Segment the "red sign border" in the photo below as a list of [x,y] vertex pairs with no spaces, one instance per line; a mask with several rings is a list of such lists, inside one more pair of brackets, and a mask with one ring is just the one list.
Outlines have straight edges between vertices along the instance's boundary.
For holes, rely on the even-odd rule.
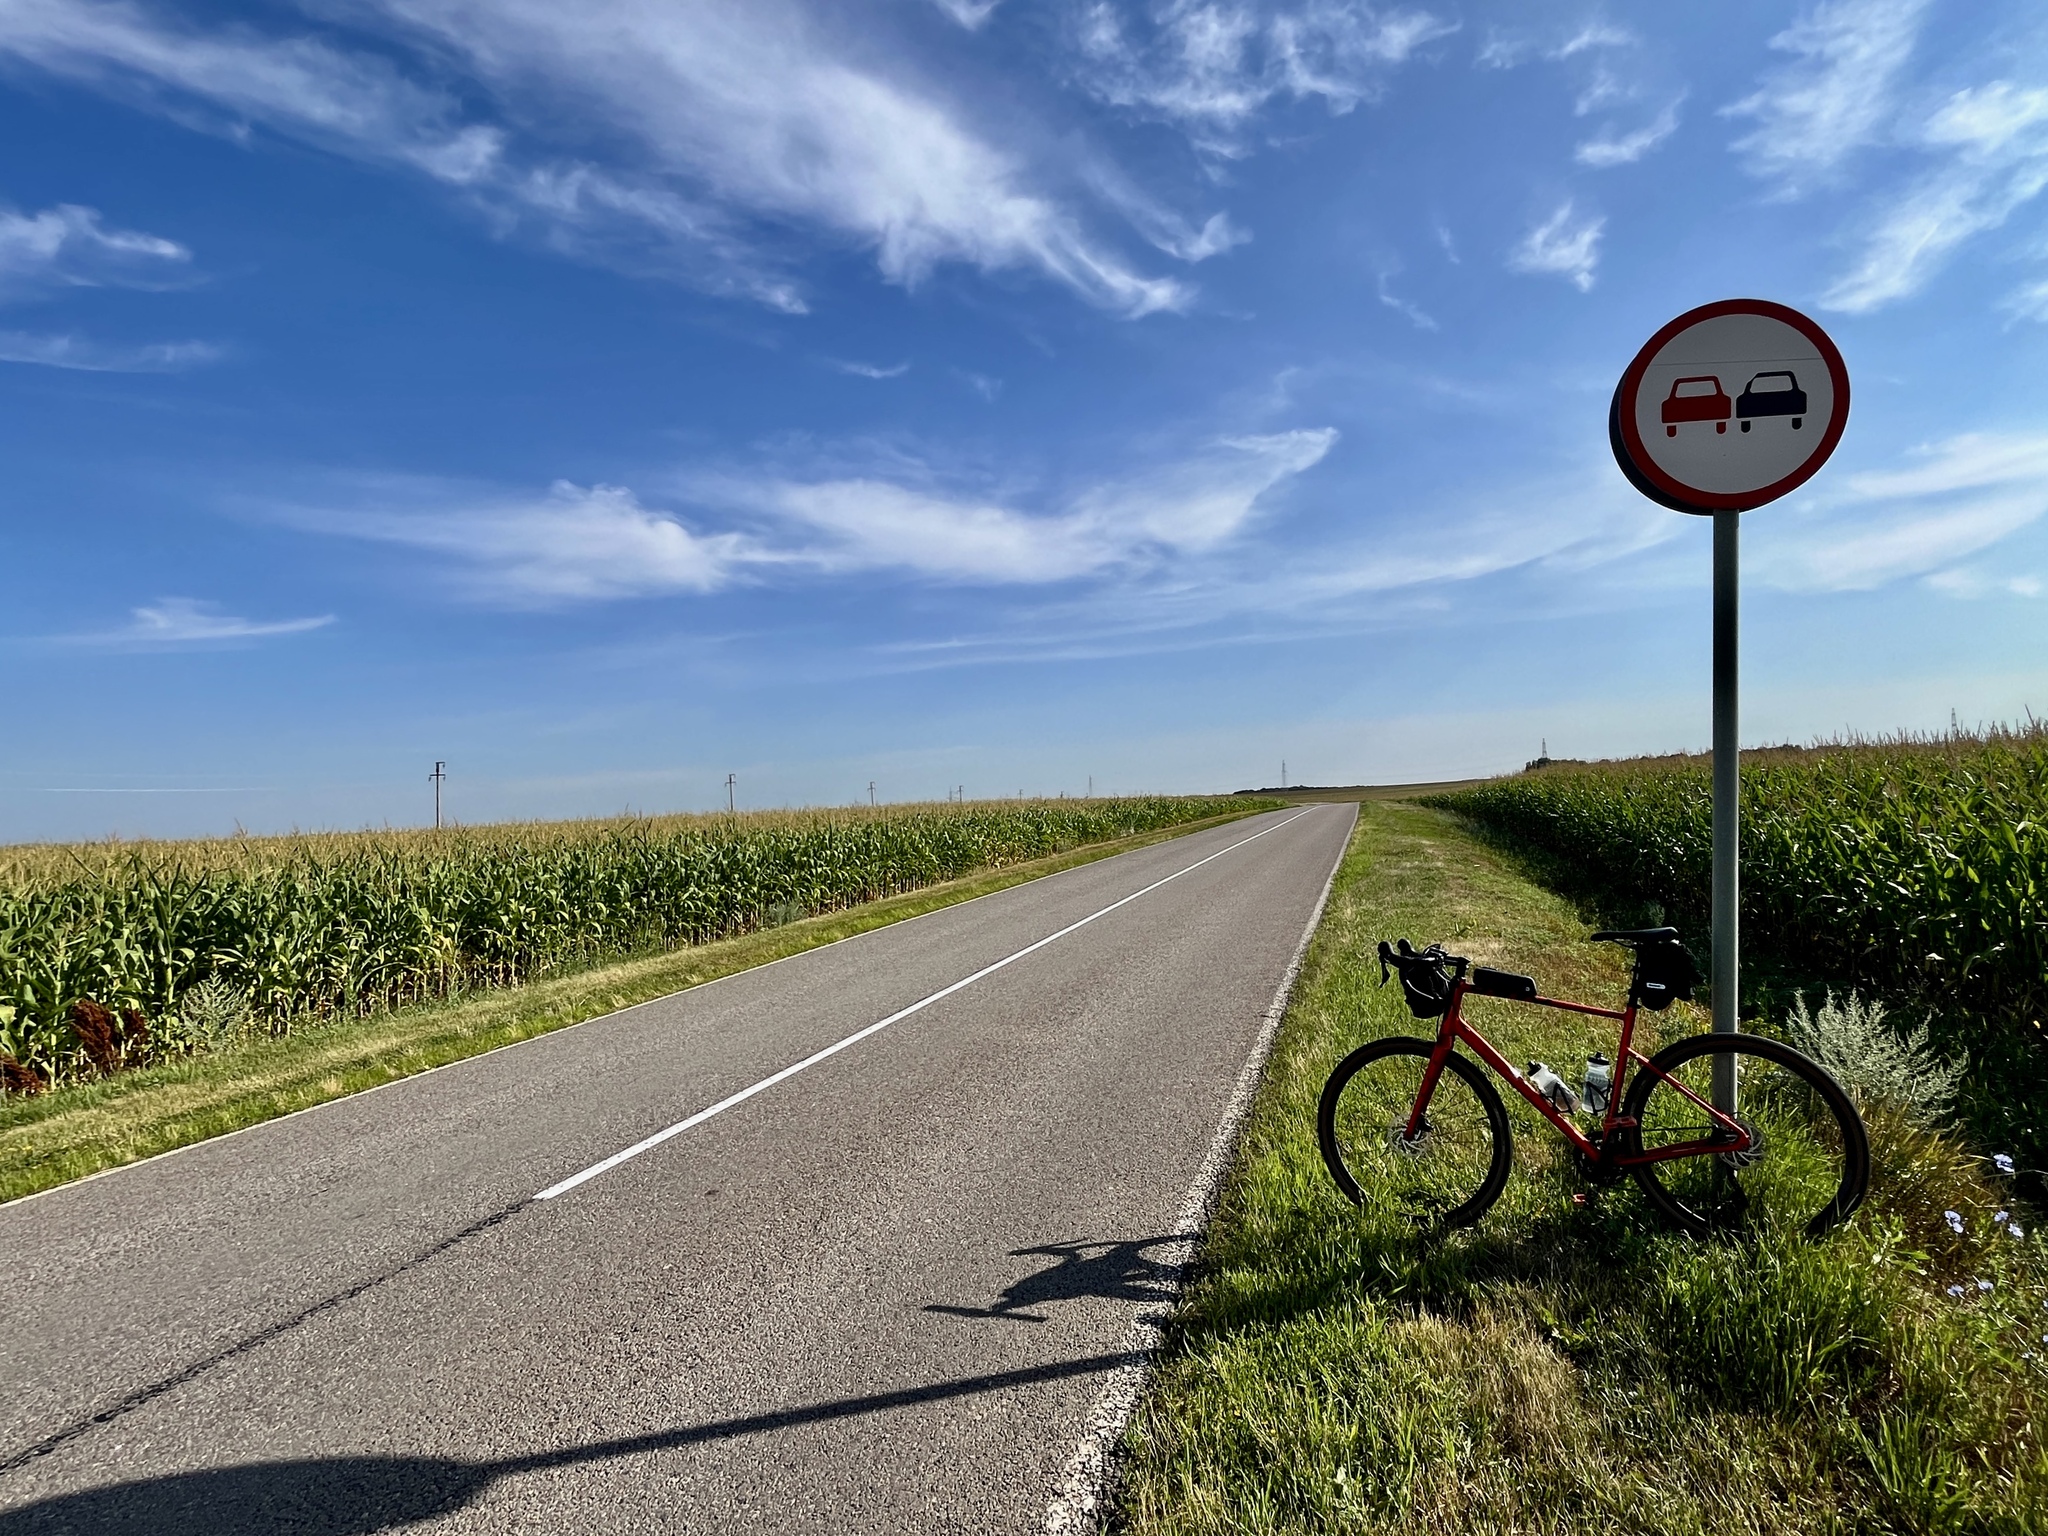
[[[1850,397],[1849,375],[1838,348],[1817,322],[1790,307],[1762,299],[1731,299],[1711,303],[1683,313],[1666,324],[1640,350],[1621,378],[1619,422],[1623,445],[1637,473],[1688,511],[1750,510],[1781,497],[1804,483],[1830,458],[1846,427]],[[1738,494],[1708,492],[1685,485],[1661,470],[1649,456],[1636,425],[1635,397],[1651,359],[1677,334],[1703,321],[1731,314],[1752,314],[1778,320],[1798,330],[1814,344],[1830,372],[1837,404],[1829,427],[1812,454],[1794,472],[1759,490]]]

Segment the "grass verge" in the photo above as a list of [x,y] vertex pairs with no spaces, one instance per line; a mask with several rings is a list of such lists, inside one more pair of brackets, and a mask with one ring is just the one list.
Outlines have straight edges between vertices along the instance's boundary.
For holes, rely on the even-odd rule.
[[522,986],[506,988],[257,1042],[220,1055],[198,1056],[24,1099],[0,1100],[0,1203],[450,1063],[1037,878],[1255,814],[1249,809],[1078,849],[710,944],[656,954]]
[[[1481,962],[1535,974],[1552,995],[1619,998],[1626,980],[1618,954],[1588,944],[1573,911],[1437,811],[1367,803],[1279,1037],[1195,1277],[1127,1441],[1116,1528],[1123,1532],[1653,1533],[2018,1532],[2048,1530],[2048,1462],[2035,1427],[2048,1419],[2048,1249],[1995,1218],[2010,1189],[1955,1143],[1873,1113],[1873,1195],[1849,1228],[1817,1243],[1698,1242],[1661,1229],[1631,1185],[1574,1204],[1579,1185],[1554,1134],[1509,1093],[1518,1128],[1517,1169],[1504,1199],[1475,1231],[1433,1245],[1362,1216],[1337,1196],[1315,1150],[1313,1111],[1326,1073],[1358,1041],[1419,1030],[1370,958],[1378,937],[1439,938]],[[1471,1015],[1511,1059],[1574,1063],[1614,1040],[1565,1018],[1480,999]],[[1680,1006],[1658,1023],[1670,1035],[1704,1029],[1702,1015]]]

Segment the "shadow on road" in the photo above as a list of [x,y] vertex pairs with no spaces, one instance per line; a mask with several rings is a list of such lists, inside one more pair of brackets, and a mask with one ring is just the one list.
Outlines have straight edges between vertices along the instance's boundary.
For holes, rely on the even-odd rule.
[[364,1536],[462,1510],[502,1477],[696,1445],[1112,1370],[1140,1359],[1140,1355],[1118,1352],[617,1439],[526,1456],[474,1463],[452,1458],[367,1456],[306,1459],[177,1473],[53,1497],[0,1513],[0,1536],[238,1536],[290,1531],[296,1536]]
[[924,1311],[958,1316],[1044,1322],[1047,1316],[1027,1309],[1084,1298],[1169,1303],[1177,1293],[1190,1243],[1186,1237],[1157,1237],[1132,1241],[1059,1243],[1012,1251],[1012,1257],[1049,1256],[1055,1262],[1010,1284],[990,1308],[930,1303]]

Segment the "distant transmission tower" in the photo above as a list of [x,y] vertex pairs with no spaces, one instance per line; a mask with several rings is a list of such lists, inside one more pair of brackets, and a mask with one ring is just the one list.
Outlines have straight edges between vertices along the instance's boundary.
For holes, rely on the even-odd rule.
[[435,826],[438,831],[443,826],[442,803],[442,784],[446,777],[445,770],[445,761],[437,761],[434,770],[429,777],[434,786],[435,812]]
[[870,781],[868,787],[870,795],[871,809],[876,805],[876,785],[875,781]]
[[729,772],[726,782],[726,786],[728,790],[728,804],[729,814],[736,814],[736,800],[735,795],[736,775]]

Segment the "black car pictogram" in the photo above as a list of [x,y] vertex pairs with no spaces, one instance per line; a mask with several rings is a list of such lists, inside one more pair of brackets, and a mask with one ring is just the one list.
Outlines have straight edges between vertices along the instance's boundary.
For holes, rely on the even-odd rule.
[[[1776,370],[1756,374],[1737,398],[1736,415],[1744,432],[1750,431],[1752,418],[1790,416],[1793,429],[1801,428],[1803,416],[1808,413],[1808,397],[1798,384],[1795,376],[1790,370]],[[1785,381],[1760,390],[1759,385],[1768,380]]]

